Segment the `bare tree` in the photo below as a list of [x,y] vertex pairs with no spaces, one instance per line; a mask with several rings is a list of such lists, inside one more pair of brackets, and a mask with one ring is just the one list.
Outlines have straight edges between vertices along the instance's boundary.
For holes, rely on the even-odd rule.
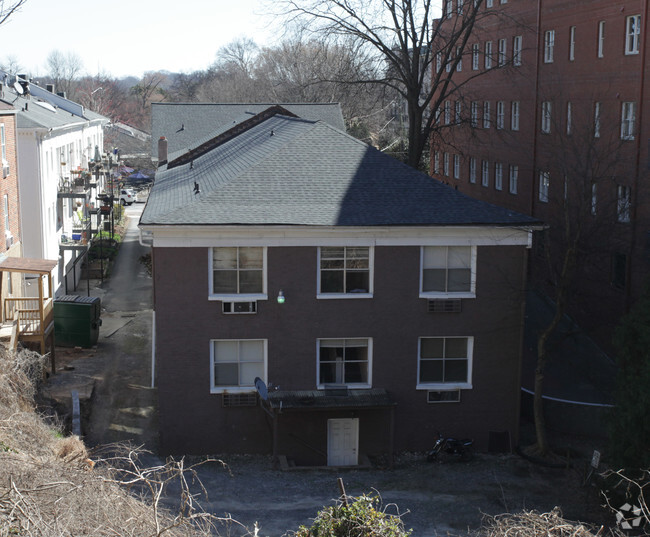
[[25,4],[27,0],[0,0],[0,25],[4,24],[10,17],[20,10],[21,7]]
[[65,92],[67,97],[74,100],[76,96],[75,92],[76,88],[75,81],[83,70],[83,62],[78,54],[71,52],[65,54],[55,49],[47,56],[46,61],[49,72],[48,75],[54,84],[57,91],[61,92]]
[[5,59],[0,65],[0,69],[1,69],[9,73],[14,74],[21,72],[23,68],[20,62],[17,57],[13,55],[8,55]]
[[452,18],[442,17],[434,20],[434,6],[438,4],[430,0],[284,0],[280,4],[287,18],[327,40],[336,41],[341,39],[352,40],[373,64],[369,70],[374,76],[356,79],[353,83],[379,84],[395,92],[406,104],[408,121],[407,130],[408,148],[406,162],[418,168],[435,125],[434,119],[446,100],[460,88],[454,82],[456,67],[466,52],[468,41],[479,18],[491,13],[480,9],[483,1],[466,2],[462,12]]

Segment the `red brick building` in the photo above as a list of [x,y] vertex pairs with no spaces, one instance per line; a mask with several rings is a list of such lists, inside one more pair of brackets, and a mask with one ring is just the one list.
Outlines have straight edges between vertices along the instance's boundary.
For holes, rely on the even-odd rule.
[[[6,257],[20,257],[22,254],[19,203],[16,140],[16,108],[6,103],[0,101],[0,139],[2,166],[2,177],[0,181],[0,238],[4,239],[0,243],[0,260]],[[1,290],[2,298],[9,295],[22,296],[20,275],[7,272],[3,277]]]
[[[648,273],[649,222],[648,181],[650,133],[643,114],[649,102],[648,81],[647,2],[600,0],[576,3],[557,0],[482,0],[478,11],[494,15],[479,18],[477,30],[464,51],[463,61],[453,80],[461,87],[443,108],[438,120],[443,128],[433,141],[431,155],[431,174],[471,196],[535,216],[551,225],[545,237],[539,237],[529,266],[539,281],[552,286],[555,282],[544,269],[547,251],[580,232],[578,267],[572,286],[572,314],[605,345],[609,343],[613,326],[638,296]],[[461,0],[449,0],[445,13],[451,26],[459,16],[465,16],[474,4]]]

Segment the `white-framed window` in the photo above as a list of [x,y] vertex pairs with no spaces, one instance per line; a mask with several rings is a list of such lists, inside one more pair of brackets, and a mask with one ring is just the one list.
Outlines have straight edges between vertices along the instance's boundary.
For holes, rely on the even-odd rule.
[[617,188],[617,221],[623,223],[630,223],[631,192],[631,188],[628,186],[619,185]]
[[566,115],[566,131],[567,135],[571,135],[572,133],[572,104],[571,102],[567,102]]
[[317,346],[317,358],[318,362],[317,373],[317,385],[319,389],[334,385],[361,388],[370,388],[371,384],[372,360],[372,338],[329,338],[327,339],[318,339]]
[[436,52],[436,71],[438,74],[441,70],[442,64],[442,55],[439,51],[437,54]]
[[9,206],[9,203],[8,194],[4,194],[3,199],[4,218],[5,232],[8,235],[10,232]]
[[437,150],[434,154],[434,173],[439,175],[440,171],[440,154]]
[[452,14],[452,0],[443,0],[443,17],[450,18]]
[[455,102],[455,123],[459,125],[462,121],[462,102],[459,100]]
[[460,177],[460,155],[456,154],[454,154],[453,173],[453,175],[455,179],[459,179]]
[[262,300],[267,299],[266,282],[266,258],[267,252],[265,247],[214,247],[210,249],[209,264],[211,277],[209,289],[210,299],[235,298]]
[[472,45],[472,70],[479,70],[480,52],[480,44],[476,43]]
[[2,165],[5,166],[7,161],[6,142],[5,125],[4,123],[0,123],[0,141],[1,151]]
[[446,296],[457,298],[473,298],[475,294],[476,256],[476,247],[466,246],[424,246],[421,252],[421,267],[420,298],[426,298]]
[[457,14],[463,14],[464,0],[457,0]]
[[639,53],[640,37],[641,15],[633,15],[626,18],[626,30],[625,53],[626,55],[637,54]]
[[471,126],[473,127],[477,127],[478,125],[478,102],[476,101],[472,101],[470,107],[470,114]]
[[458,60],[456,66],[456,71],[461,73],[462,69],[462,56],[463,56],[461,47],[457,47],[456,50],[456,57]]
[[496,163],[495,164],[495,189],[499,191],[503,189],[503,164],[499,162],[498,162]]
[[505,105],[504,101],[498,101],[496,108],[496,129],[504,129],[505,123]]
[[541,131],[547,134],[551,132],[551,116],[552,106],[550,101],[542,101],[541,125]]
[[545,32],[544,43],[544,63],[552,63],[554,59],[554,52],[555,34],[555,30],[548,30]]
[[373,259],[374,251],[372,247],[366,246],[323,246],[318,248],[318,298],[371,298],[373,291]]
[[418,376],[417,389],[447,388],[468,389],[472,388],[472,369],[473,337],[420,337],[418,344]]
[[492,8],[493,6],[493,0],[486,0],[486,8]]
[[519,101],[512,101],[511,106],[511,130],[515,131],[519,131],[520,107]]
[[483,187],[488,187],[489,185],[489,161],[485,160],[483,160],[481,169],[482,183],[481,183]]
[[445,176],[449,176],[449,153],[445,152],[443,154],[443,173]]
[[506,64],[507,60],[507,40],[504,38],[498,40],[498,56],[497,60],[498,66],[502,67]]
[[521,66],[522,62],[522,36],[513,36],[513,56],[512,58],[514,66]]
[[210,389],[211,393],[255,392],[255,378],[259,377],[266,382],[267,374],[267,339],[216,339],[210,341],[210,368],[211,382]]
[[476,182],[477,166],[477,162],[475,157],[470,157],[469,164],[469,182],[473,184],[477,183]]
[[483,128],[487,129],[490,128],[491,124],[491,106],[490,101],[484,101],[483,108]]
[[444,121],[445,125],[449,125],[451,122],[451,105],[450,101],[446,100],[444,104]]
[[485,50],[484,63],[485,69],[491,69],[492,67],[492,52],[493,54],[492,45],[492,41],[486,41],[485,46]]
[[598,26],[598,31],[597,54],[597,58],[604,58],[605,29],[605,21],[599,21]]
[[621,123],[621,139],[626,140],[634,140],[635,136],[635,126],[636,104],[635,102],[622,102]]
[[509,172],[509,192],[512,194],[517,194],[518,182],[518,165],[510,165]]
[[592,183],[591,188],[591,215],[596,217],[597,213],[597,185],[596,183]]
[[601,117],[600,108],[601,110],[600,102],[595,102],[594,107],[594,138],[600,138]]
[[576,30],[576,26],[570,26],[569,37],[569,61],[574,61],[575,59],[575,46]]
[[450,74],[452,65],[452,60],[451,55],[446,59],[445,67],[445,71]]
[[539,201],[547,203],[549,200],[550,172],[546,171],[540,171],[539,176]]

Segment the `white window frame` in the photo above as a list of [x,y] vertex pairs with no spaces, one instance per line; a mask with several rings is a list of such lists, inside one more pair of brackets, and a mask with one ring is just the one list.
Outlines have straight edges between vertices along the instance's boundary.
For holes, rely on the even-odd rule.
[[434,171],[435,175],[440,173],[440,153],[439,151],[435,151],[434,156]]
[[492,67],[492,41],[486,41],[485,45],[484,54],[484,65],[486,70],[491,69]]
[[617,221],[620,223],[630,223],[631,196],[631,187],[623,185],[617,185]]
[[476,101],[472,101],[470,107],[470,122],[471,126],[475,128],[476,127],[478,126],[478,102]]
[[451,122],[451,102],[447,99],[444,103],[444,121],[445,125],[449,125]]
[[462,123],[462,102],[458,99],[455,103],[455,122],[457,125]]
[[4,216],[5,228],[5,235],[8,236],[11,234],[10,231],[9,205],[9,201],[8,194],[4,194],[3,199]]
[[509,190],[510,194],[517,194],[518,184],[518,165],[510,165],[509,172]]
[[519,131],[520,123],[520,101],[511,101],[511,131]]
[[605,28],[605,21],[599,21],[598,26],[598,30],[597,53],[597,58],[603,58],[604,56]]
[[539,201],[544,203],[548,203],[549,199],[550,176],[550,172],[546,171],[539,171]]
[[469,166],[469,182],[473,184],[476,184],[477,161],[475,157],[470,157]]
[[336,386],[347,387],[357,389],[368,389],[372,387],[372,373],[373,351],[373,339],[370,337],[358,337],[346,337],[334,338],[330,337],[326,338],[318,338],[316,344],[316,361],[317,389],[321,390],[333,386],[333,384],[327,383],[321,382],[320,375],[320,369],[321,361],[320,356],[321,346],[321,342],[336,341],[343,341],[345,346],[345,341],[361,340],[365,340],[367,344],[367,382],[361,383],[348,383],[334,384]]
[[600,110],[601,106],[601,102],[595,102],[594,107],[594,138],[600,138],[601,118]]
[[[210,394],[231,393],[254,393],[256,389],[255,385],[217,386],[214,384],[215,370],[215,342],[234,342],[238,343],[238,357],[239,359],[240,346],[239,344],[243,342],[263,342],[263,375],[260,377],[265,383],[268,375],[268,340],[261,338],[253,338],[249,339],[210,339]],[[243,363],[238,359],[237,364]]]
[[523,36],[519,35],[513,37],[513,55],[512,57],[513,65],[518,67],[522,65],[522,46]]
[[479,70],[480,52],[480,46],[477,42],[472,45],[472,70]]
[[456,154],[454,154],[453,169],[453,175],[455,179],[459,179],[460,177],[460,155]]
[[457,0],[457,14],[461,15],[463,14],[464,0]]
[[497,162],[496,164],[495,162],[495,189],[501,191],[503,188],[503,165],[501,162]]
[[631,101],[629,102],[623,102],[621,106],[621,140],[635,140],[635,130],[636,102]]
[[507,40],[504,38],[498,40],[498,50],[497,63],[499,67],[505,66],[507,61]]
[[493,6],[493,0],[486,0],[486,8],[492,8]]
[[482,160],[481,173],[482,181],[481,183],[483,187],[489,187],[489,161],[485,160]]
[[0,138],[1,152],[2,164],[4,167],[7,163],[6,139],[5,127],[5,123],[0,123]]
[[448,177],[449,175],[449,153],[444,151],[443,156],[443,174]]
[[231,245],[233,246],[222,246],[219,248],[237,248],[239,253],[239,248],[245,248],[252,247],[261,248],[263,254],[262,261],[263,265],[262,272],[262,293],[215,293],[213,276],[214,272],[213,263],[213,254],[215,247],[208,248],[209,293],[208,300],[223,300],[239,302],[258,300],[268,300],[267,285],[267,247],[247,246]]
[[462,48],[457,46],[456,51],[456,58],[458,58],[458,60],[456,66],[456,72],[462,72]]
[[504,129],[505,123],[505,101],[497,101],[496,112],[496,128],[500,130]]
[[553,63],[554,59],[555,30],[546,30],[544,37],[544,63]]
[[[472,389],[472,377],[473,355],[474,338],[471,336],[423,336],[418,339],[418,360],[416,390],[434,390],[438,389],[442,390],[457,389]],[[465,382],[420,382],[421,369],[422,339],[441,339],[445,340],[452,339],[467,339],[467,377]],[[444,357],[441,360],[452,360]]]
[[439,53],[436,53],[436,72],[440,72],[441,71],[442,63],[442,56],[441,52],[437,52]]
[[552,103],[549,101],[542,101],[541,122],[541,132],[547,134],[551,133],[551,125]]
[[491,105],[490,101],[484,101],[483,108],[483,128],[485,129],[489,129],[491,125]]
[[425,249],[430,248],[446,248],[446,257],[448,258],[449,248],[458,246],[463,247],[467,245],[450,245],[446,246],[421,246],[420,259],[420,272],[419,297],[427,299],[438,298],[476,298],[476,274],[477,246],[467,246],[470,250],[470,291],[423,291],[424,269]]
[[[325,247],[331,247],[344,248],[344,258],[347,258],[347,248],[368,248],[368,281],[369,293],[350,293],[346,292],[338,293],[325,293],[321,292],[321,247],[318,247],[317,254],[317,299],[365,299],[373,297],[374,285],[374,247],[366,244],[336,244]],[[344,274],[344,289],[345,287],[345,274],[348,269],[344,266],[343,270]]]
[[640,37],[641,15],[631,15],[626,18],[626,28],[625,51],[625,55],[635,55],[639,53],[640,45]]
[[571,136],[572,132],[572,102],[568,101],[570,102],[567,102],[566,114],[566,134]]
[[570,26],[569,39],[569,61],[575,61],[575,46],[576,30],[576,26]]

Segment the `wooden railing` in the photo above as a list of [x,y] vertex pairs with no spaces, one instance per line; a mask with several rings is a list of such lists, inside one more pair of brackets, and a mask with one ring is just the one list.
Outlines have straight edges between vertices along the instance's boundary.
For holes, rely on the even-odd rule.
[[10,297],[5,299],[4,308],[4,319],[14,319],[17,312],[18,326],[18,330],[20,334],[25,336],[36,335],[41,335],[50,323],[53,315],[53,299],[51,298],[45,300],[42,306],[38,298],[12,298]]

